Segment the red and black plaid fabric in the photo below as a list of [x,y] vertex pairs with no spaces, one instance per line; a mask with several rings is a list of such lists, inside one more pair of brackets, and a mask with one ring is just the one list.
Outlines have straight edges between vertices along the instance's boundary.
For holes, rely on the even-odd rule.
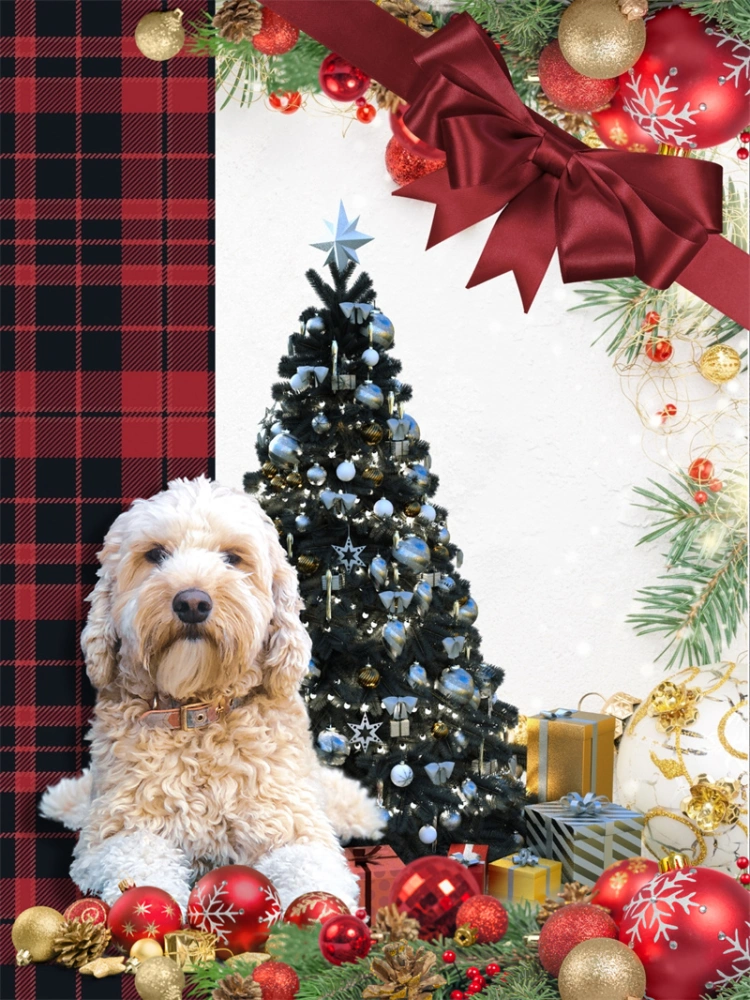
[[[2,68],[0,153],[2,326],[1,664],[2,783],[0,854],[2,938],[0,996],[19,1000],[136,997],[132,977],[95,980],[57,966],[15,967],[9,927],[20,910],[35,904],[64,909],[77,895],[67,875],[75,836],[37,816],[38,798],[47,785],[79,771],[87,760],[82,738],[93,697],[82,667],[79,640],[102,538],[112,520],[136,497],[155,493],[171,478],[213,472],[213,65],[184,51],[166,64],[149,61],[137,51],[132,38],[139,17],[162,6],[155,0],[1,0]],[[187,25],[206,3],[181,1]]]

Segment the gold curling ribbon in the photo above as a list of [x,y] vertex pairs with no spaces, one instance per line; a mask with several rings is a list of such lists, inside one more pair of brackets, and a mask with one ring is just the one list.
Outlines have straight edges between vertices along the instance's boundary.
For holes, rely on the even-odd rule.
[[726,735],[726,726],[730,717],[741,708],[747,706],[747,700],[743,698],[724,715],[720,721],[718,727],[718,736],[724,750],[735,758],[742,760],[748,760],[748,753],[735,749],[728,741]]
[[703,835],[696,825],[686,817],[677,814],[661,807],[657,807],[650,810],[645,814],[644,821],[644,832],[651,819],[658,817],[663,817],[671,819],[687,827],[693,832],[698,848],[698,856],[692,860],[692,865],[700,866],[707,856],[708,851],[706,843]]

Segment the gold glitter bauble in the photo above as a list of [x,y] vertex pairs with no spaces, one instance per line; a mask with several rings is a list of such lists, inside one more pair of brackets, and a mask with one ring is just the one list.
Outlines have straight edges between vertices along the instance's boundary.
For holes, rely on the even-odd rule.
[[166,12],[153,12],[145,15],[139,20],[135,30],[135,41],[136,45],[143,55],[154,61],[165,61],[176,55],[182,48],[185,42],[185,32],[182,24],[183,12],[178,9]]
[[277,474],[271,481],[271,486],[279,490],[283,489],[286,485],[286,481],[284,477]]
[[262,473],[268,478],[271,479],[276,476],[277,472],[276,466],[270,461],[264,463],[261,468]]
[[298,557],[297,564],[298,570],[304,574],[311,574],[317,570],[320,565],[320,561],[317,557],[303,554]]
[[129,952],[130,957],[138,959],[141,963],[151,958],[163,956],[164,952],[158,941],[150,938],[144,938],[134,942]]
[[13,945],[17,951],[29,952],[31,962],[38,963],[51,961],[55,954],[54,940],[60,932],[65,921],[61,913],[49,907],[43,906],[35,906],[22,911],[13,924],[11,933]]
[[449,733],[449,726],[444,722],[440,720],[434,722],[431,729],[432,734],[434,738],[439,739],[446,737]]
[[135,976],[135,988],[141,1000],[181,1000],[183,990],[185,986],[185,976],[182,970],[170,959],[162,956],[150,958],[140,964],[137,969]]
[[725,344],[714,344],[703,353],[698,363],[701,374],[709,381],[715,384],[723,384],[733,379],[741,369],[741,357],[735,349]]
[[376,486],[383,482],[384,475],[382,471],[374,467],[366,467],[362,474],[363,478],[371,482]]
[[642,963],[630,948],[621,942],[611,939],[593,938],[576,945],[565,958],[559,972],[558,985],[561,1000],[623,1000],[628,997],[642,998],[646,988],[646,976]]
[[643,19],[629,20],[620,11],[617,0],[573,0],[563,14],[559,25],[558,40],[563,57],[573,69],[586,76],[596,79],[605,79],[615,77],[631,68],[643,52],[646,39],[646,29]]
[[416,517],[420,513],[422,504],[418,501],[414,501],[407,504],[404,508],[404,514],[408,517]]
[[378,684],[380,680],[380,672],[375,668],[370,666],[366,666],[359,671],[358,677],[358,681],[361,686],[368,689],[374,689]]
[[380,425],[373,423],[363,428],[361,433],[366,442],[370,444],[378,444],[383,439],[384,435],[383,429]]
[[301,486],[303,481],[301,475],[297,472],[291,472],[286,477],[286,483],[291,486],[295,488]]

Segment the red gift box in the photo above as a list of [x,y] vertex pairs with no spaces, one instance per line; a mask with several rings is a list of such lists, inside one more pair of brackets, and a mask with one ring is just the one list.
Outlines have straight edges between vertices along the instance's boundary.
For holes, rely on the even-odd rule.
[[379,909],[388,905],[390,890],[395,878],[405,866],[390,846],[378,845],[371,847],[345,848],[345,854],[350,870],[358,877],[360,886],[360,906],[367,910],[373,922]]
[[448,856],[465,866],[468,874],[470,874],[476,883],[478,893],[483,895],[487,893],[488,855],[488,846],[472,844],[455,844],[450,847]]

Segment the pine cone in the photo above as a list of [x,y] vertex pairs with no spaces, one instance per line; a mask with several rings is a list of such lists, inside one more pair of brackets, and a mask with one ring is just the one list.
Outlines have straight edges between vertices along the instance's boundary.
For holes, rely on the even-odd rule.
[[399,105],[405,102],[394,92],[390,90],[383,85],[373,81],[370,88],[368,96],[370,100],[375,102],[380,109],[384,109],[390,112],[396,111]]
[[54,944],[56,951],[56,962],[70,968],[78,968],[96,959],[104,953],[111,938],[111,933],[104,924],[90,921],[66,920],[62,926],[59,933],[54,940]]
[[540,906],[536,919],[539,926],[543,926],[545,922],[553,913],[567,904],[576,903],[593,903],[594,895],[591,887],[575,882],[565,883],[556,898],[547,898]]
[[591,129],[592,125],[589,115],[563,111],[547,98],[545,94],[540,92],[536,100],[538,111],[548,119],[570,134],[578,137],[583,133]]
[[253,980],[251,976],[243,976],[237,972],[221,979],[211,995],[212,1000],[262,1000],[262,990],[260,985]]
[[435,29],[431,14],[423,10],[410,0],[377,0],[378,5],[388,13],[394,16],[408,27],[425,36],[431,35]]
[[262,7],[256,0],[226,0],[211,21],[221,37],[235,43],[245,40],[250,40],[260,31],[262,22]]
[[436,961],[436,955],[422,947],[415,951],[411,946],[403,942],[395,942],[385,946],[382,957],[375,958],[371,964],[371,971],[382,982],[366,987],[362,995],[364,1000],[431,1000],[433,991],[438,987],[445,985],[445,977],[430,972]]
[[566,904],[562,902],[549,897],[542,902],[536,915],[537,924],[542,927],[546,921],[552,914]]
[[618,0],[620,12],[630,21],[645,17],[648,12],[648,4],[647,0]]
[[378,910],[372,929],[372,936],[375,941],[389,943],[405,940],[418,940],[420,927],[418,922],[399,910],[396,904],[391,904]]

